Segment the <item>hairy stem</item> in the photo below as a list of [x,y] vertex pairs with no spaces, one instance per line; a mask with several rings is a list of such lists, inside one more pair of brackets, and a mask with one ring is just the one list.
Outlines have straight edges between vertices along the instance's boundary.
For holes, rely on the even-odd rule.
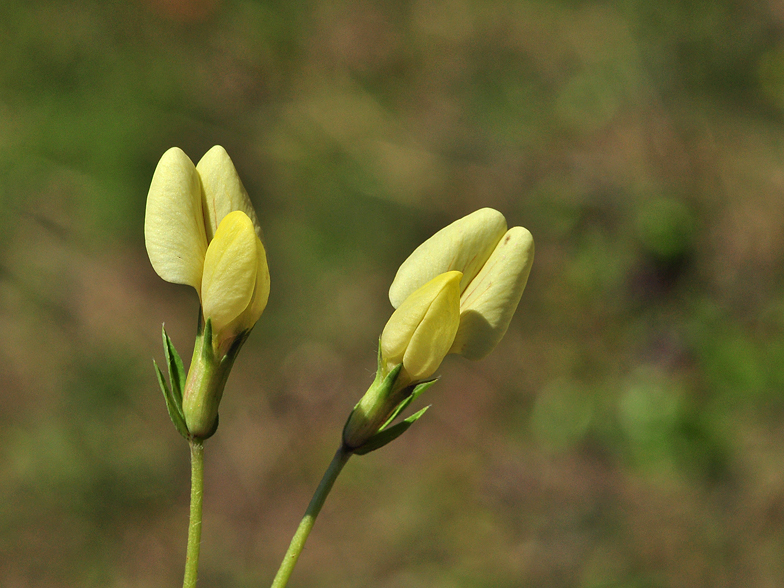
[[197,580],[202,526],[202,505],[204,476],[203,471],[203,443],[199,440],[192,440],[190,444],[191,466],[191,483],[190,516],[183,588],[195,588]]

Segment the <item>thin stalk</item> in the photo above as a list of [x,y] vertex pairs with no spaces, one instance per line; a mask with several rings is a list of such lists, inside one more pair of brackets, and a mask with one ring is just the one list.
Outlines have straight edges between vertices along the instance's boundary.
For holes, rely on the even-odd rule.
[[191,466],[191,483],[190,516],[183,588],[195,588],[197,580],[202,526],[202,512],[203,482],[204,478],[203,469],[204,462],[203,457],[203,443],[199,440],[192,440],[190,444]]
[[285,588],[300,555],[304,548],[305,543],[312,529],[316,519],[336,479],[353,452],[341,446],[335,454],[311,500],[303,517],[293,537],[279,569],[270,588]]

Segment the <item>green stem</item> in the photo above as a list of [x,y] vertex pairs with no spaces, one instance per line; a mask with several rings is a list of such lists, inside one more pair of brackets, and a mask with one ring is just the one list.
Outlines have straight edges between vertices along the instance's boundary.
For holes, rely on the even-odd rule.
[[199,440],[192,440],[190,444],[191,464],[191,484],[190,517],[183,588],[195,588],[197,580],[202,526],[202,512],[203,482],[204,478],[203,471],[203,443]]
[[351,451],[341,446],[335,454],[308,506],[305,514],[298,527],[270,588],[284,588],[290,577],[318,515],[334,483],[342,469],[352,454]]

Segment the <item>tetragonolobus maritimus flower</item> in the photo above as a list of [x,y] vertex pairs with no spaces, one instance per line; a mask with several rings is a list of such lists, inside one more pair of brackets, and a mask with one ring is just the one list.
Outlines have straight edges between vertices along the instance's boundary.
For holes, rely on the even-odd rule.
[[216,347],[253,327],[265,308],[269,293],[269,275],[265,250],[260,238],[261,231],[254,209],[230,158],[223,147],[215,146],[206,153],[196,166],[181,149],[172,147],[163,155],[155,171],[148,194],[145,218],[145,242],[152,266],[161,278],[170,282],[192,286],[199,293],[204,319],[211,319]]
[[195,165],[181,149],[173,148],[164,153],[154,173],[147,199],[145,219],[145,244],[154,270],[165,281],[193,286],[199,295],[202,313],[192,361],[186,379],[178,353],[164,331],[164,341],[171,387],[167,386],[156,364],[156,369],[172,420],[180,433],[187,438],[205,439],[214,433],[217,426],[218,408],[226,382],[237,353],[266,306],[271,286],[265,250],[260,238],[261,232],[254,209],[230,158],[222,147],[215,146]]
[[389,295],[393,307],[399,308],[411,293],[437,275],[453,270],[461,271],[463,275],[460,284],[460,325],[450,351],[472,359],[481,359],[494,348],[505,334],[526,285],[534,258],[534,243],[531,233],[523,227],[514,227],[508,230],[504,216],[492,208],[483,208],[456,221],[439,231],[417,248],[401,265],[390,288]]
[[527,229],[517,227],[507,230],[506,220],[500,212],[485,207],[454,222],[438,232],[417,248],[399,268],[389,292],[390,301],[396,309],[382,333],[379,348],[379,365],[374,382],[352,412],[343,430],[343,446],[355,453],[362,454],[378,449],[395,439],[424,414],[425,408],[394,425],[396,417],[436,380],[430,379],[448,353],[458,353],[470,359],[479,359],[489,354],[506,332],[524,290],[531,268],[534,252],[533,238]]

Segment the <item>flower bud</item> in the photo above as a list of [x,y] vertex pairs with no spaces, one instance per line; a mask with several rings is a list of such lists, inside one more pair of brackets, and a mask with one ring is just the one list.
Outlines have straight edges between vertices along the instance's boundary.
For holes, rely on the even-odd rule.
[[156,367],[169,412],[179,432],[187,437],[204,439],[213,434],[217,425],[218,408],[230,370],[242,345],[266,306],[270,288],[270,278],[258,220],[246,191],[229,156],[221,146],[215,146],[195,165],[179,148],[172,148],[163,155],[155,171],[148,195],[145,218],[145,243],[154,270],[166,281],[193,286],[199,295],[202,310],[192,362],[186,378],[182,374],[182,363],[168,338],[164,335],[171,385],[167,387],[162,374]]
[[[230,158],[222,146],[213,146],[195,166],[182,150],[173,147],[163,155],[156,168],[148,195],[145,218],[145,242],[153,268],[166,281],[189,285],[197,289],[206,316],[212,316],[216,334],[243,313],[241,324],[236,325],[235,333],[253,326],[264,309],[269,291],[269,278],[265,251],[260,239],[261,231],[253,206]],[[228,216],[233,218],[218,240],[218,228]],[[239,212],[244,220],[237,221]]]

